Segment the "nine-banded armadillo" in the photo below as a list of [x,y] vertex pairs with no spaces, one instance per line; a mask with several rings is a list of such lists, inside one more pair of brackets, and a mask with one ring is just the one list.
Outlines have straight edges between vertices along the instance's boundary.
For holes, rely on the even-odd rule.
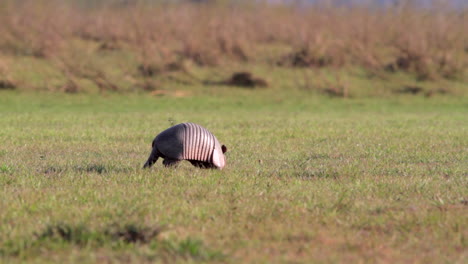
[[152,143],[152,151],[148,159],[143,168],[151,167],[161,156],[164,160],[163,163],[166,167],[175,165],[182,160],[188,160],[195,166],[203,168],[213,168],[222,169],[225,165],[225,158],[224,154],[227,150],[226,146],[220,144],[214,135],[202,126],[192,123],[182,123],[167,129],[156,136]]

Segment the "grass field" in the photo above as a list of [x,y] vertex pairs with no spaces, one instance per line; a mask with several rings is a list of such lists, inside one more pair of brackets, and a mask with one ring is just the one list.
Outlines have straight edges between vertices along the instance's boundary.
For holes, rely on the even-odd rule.
[[[433,97],[403,95],[390,98],[332,98],[304,91],[270,90],[245,90],[228,87],[208,87],[204,92],[182,97],[108,93],[101,95],[0,91],[0,262],[71,263],[219,262],[238,263],[312,262],[463,263],[468,262],[468,118],[467,97],[437,95]],[[140,169],[149,155],[153,136],[173,124],[187,121],[199,123],[211,130],[228,149],[227,166],[223,171],[196,169],[187,162],[175,169],[164,168],[160,161],[150,170]]]
[[[468,263],[468,41],[466,8],[453,9],[440,0],[422,9],[409,0],[398,1],[384,8],[373,5],[331,5],[339,1],[317,1],[311,6],[278,5],[249,1],[160,1],[4,0],[0,2],[0,184],[0,263],[439,263]],[[164,168],[160,161],[150,170],[141,169],[151,150],[152,138],[172,125],[187,121],[198,123],[211,130],[228,149],[226,167],[223,171],[198,169],[185,162],[176,168]]]

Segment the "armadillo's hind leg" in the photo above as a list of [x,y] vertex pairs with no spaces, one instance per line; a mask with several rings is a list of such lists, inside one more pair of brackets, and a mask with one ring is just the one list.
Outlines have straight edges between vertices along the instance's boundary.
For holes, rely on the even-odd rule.
[[161,156],[159,152],[156,148],[153,148],[153,149],[146,163],[145,163],[143,168],[150,168],[158,159]]
[[173,167],[177,165],[180,161],[180,160],[173,159],[167,158],[166,157],[163,161],[163,165],[166,167]]

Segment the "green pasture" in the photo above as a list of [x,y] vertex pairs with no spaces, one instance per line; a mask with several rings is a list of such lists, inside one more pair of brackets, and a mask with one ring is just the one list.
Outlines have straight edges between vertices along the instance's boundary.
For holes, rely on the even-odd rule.
[[[175,263],[377,263],[468,263],[468,101],[465,96],[437,95],[428,98],[421,95],[394,95],[389,98],[333,98],[308,91],[268,88],[253,90],[232,87],[210,86],[178,96],[167,95],[155,96],[144,93],[69,94],[37,92],[0,91],[0,263],[147,263],[152,262]],[[211,131],[228,147],[226,168],[222,171],[197,169],[185,161],[178,168],[164,168],[159,160],[151,170],[141,169],[151,150],[151,141],[158,133],[174,124],[188,121],[201,124]]]

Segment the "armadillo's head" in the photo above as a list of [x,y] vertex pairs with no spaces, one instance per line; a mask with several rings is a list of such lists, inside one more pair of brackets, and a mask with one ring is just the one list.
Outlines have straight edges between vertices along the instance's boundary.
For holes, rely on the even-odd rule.
[[215,147],[213,154],[213,164],[219,169],[223,169],[226,163],[225,157],[224,153],[227,152],[227,147],[224,145],[223,145],[219,148],[220,147]]

